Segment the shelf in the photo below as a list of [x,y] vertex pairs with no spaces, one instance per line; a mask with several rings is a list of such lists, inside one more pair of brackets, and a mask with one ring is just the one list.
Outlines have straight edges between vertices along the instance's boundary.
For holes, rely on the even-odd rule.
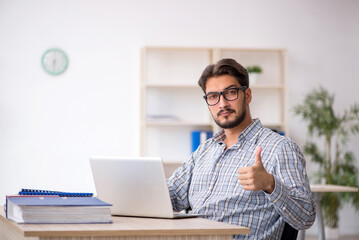
[[263,48],[244,48],[240,49],[236,48],[215,48],[214,50],[217,52],[221,53],[228,52],[246,52],[251,54],[256,53],[277,53],[277,54],[287,50],[280,48],[275,48],[271,49]]
[[144,87],[149,88],[191,88],[191,89],[193,88],[200,89],[199,85],[185,85],[175,84],[177,85],[173,84],[149,84]]
[[164,121],[159,120],[155,121],[149,120],[143,123],[147,126],[150,127],[169,127],[167,126],[175,127],[175,126],[179,127],[183,126],[184,127],[192,126],[205,127],[211,127],[211,124],[209,123],[192,122],[176,121],[172,121],[162,120]]
[[180,166],[183,162],[183,161],[187,160],[190,156],[189,154],[188,158],[165,158],[161,160],[163,160],[163,164],[166,165],[173,165]]
[[269,89],[277,90],[281,90],[285,87],[282,85],[270,85],[260,84],[256,84],[254,85],[250,85],[250,88],[253,89],[267,89],[271,90]]
[[[198,85],[183,85],[175,84],[177,85],[171,84],[173,85],[169,84],[148,84],[150,85],[142,86],[150,89],[153,88],[163,88],[161,89],[170,88],[186,88],[191,89],[195,88],[196,89],[200,89],[200,86]],[[279,84],[271,85],[273,84],[256,84],[254,85],[250,85],[250,88],[255,89],[278,89],[280,90],[284,88],[284,86]]]

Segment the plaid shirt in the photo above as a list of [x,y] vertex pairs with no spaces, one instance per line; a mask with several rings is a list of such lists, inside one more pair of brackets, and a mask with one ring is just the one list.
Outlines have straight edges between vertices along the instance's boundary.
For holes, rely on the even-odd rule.
[[[223,141],[225,137],[224,129],[218,132],[215,136],[199,146],[197,150],[191,155],[190,159],[182,164],[167,181],[174,210],[179,211],[191,207],[193,213],[198,213],[209,219],[252,228],[250,235],[235,235],[234,239],[280,239],[286,221],[296,229],[307,229],[312,225],[315,219],[315,204],[313,200],[305,167],[305,160],[299,148],[291,139],[281,136],[267,128],[263,127],[259,119],[255,119],[239,136],[236,144],[227,149]],[[265,169],[274,176],[275,184],[274,190],[270,195],[263,191],[251,191],[243,190],[237,179],[239,168],[253,165],[255,160],[255,151],[259,146],[263,147],[261,157]]]

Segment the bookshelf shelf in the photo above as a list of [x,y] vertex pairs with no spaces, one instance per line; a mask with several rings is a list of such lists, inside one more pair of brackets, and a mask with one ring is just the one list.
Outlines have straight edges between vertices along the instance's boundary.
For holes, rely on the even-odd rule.
[[147,85],[146,88],[196,88],[196,89],[200,86],[196,85],[187,85],[175,84],[177,85],[173,84],[163,84],[165,85],[157,84],[149,84],[151,85]]
[[271,85],[258,84],[250,86],[250,88],[255,89],[267,89],[271,90],[269,89],[277,90],[281,90],[285,87],[282,85]]
[[212,127],[212,124],[210,123],[192,122],[186,122],[176,121],[172,122],[168,121],[146,121],[145,124],[148,127],[170,127],[168,126],[177,127],[186,127],[190,126],[207,127]]

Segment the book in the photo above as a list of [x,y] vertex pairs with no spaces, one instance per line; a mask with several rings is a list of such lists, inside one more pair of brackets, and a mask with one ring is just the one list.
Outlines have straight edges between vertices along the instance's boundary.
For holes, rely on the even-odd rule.
[[213,136],[213,132],[211,131],[192,131],[191,135],[192,145],[192,152],[196,151],[199,145],[203,143],[207,140]]
[[17,196],[6,196],[6,207],[5,209],[7,218],[17,223],[111,223],[112,221],[110,208],[111,204],[104,202],[96,197],[62,197],[49,195],[31,196],[15,195]]

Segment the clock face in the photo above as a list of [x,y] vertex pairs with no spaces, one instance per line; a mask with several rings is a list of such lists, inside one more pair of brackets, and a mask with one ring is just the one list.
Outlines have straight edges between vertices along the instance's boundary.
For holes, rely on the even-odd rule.
[[68,63],[68,58],[65,52],[61,50],[56,48],[54,48],[47,50],[43,55],[41,61],[43,69],[48,73],[52,75],[58,75],[62,73],[67,69]]

